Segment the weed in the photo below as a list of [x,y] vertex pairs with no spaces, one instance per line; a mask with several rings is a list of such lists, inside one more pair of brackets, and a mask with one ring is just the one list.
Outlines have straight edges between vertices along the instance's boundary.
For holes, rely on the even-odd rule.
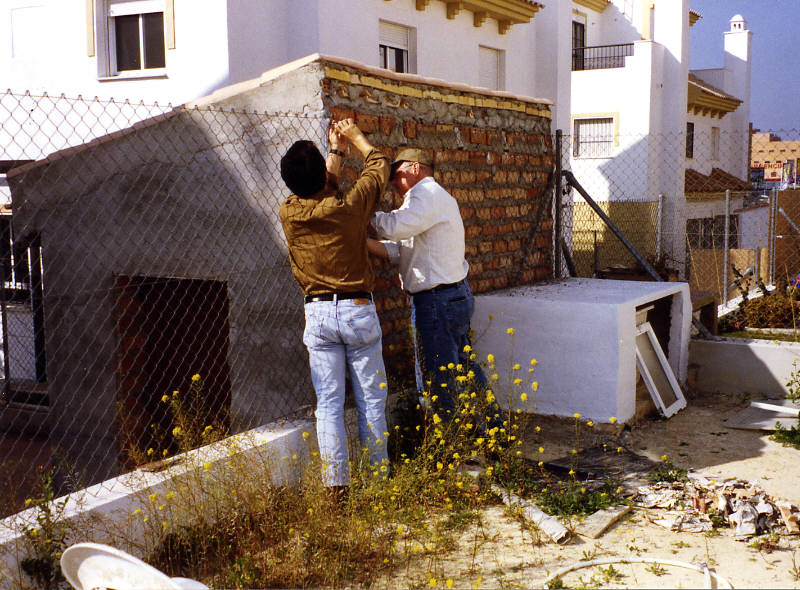
[[608,507],[625,502],[621,494],[621,489],[612,481],[607,481],[598,488],[591,489],[577,480],[571,480],[566,482],[558,482],[542,485],[534,499],[541,509],[548,514],[560,516],[587,515]]
[[645,568],[645,570],[659,577],[664,575],[667,573],[665,568],[659,564],[654,562]]
[[579,561],[591,561],[595,559],[597,554],[596,548],[592,548],[591,550],[583,550],[582,555],[582,556]]
[[624,577],[621,572],[614,568],[615,567],[611,564],[606,567],[599,566],[598,568],[604,582],[607,583],[620,581]]
[[775,531],[771,531],[770,533],[754,538],[747,546],[760,552],[767,553],[780,549],[780,535]]
[[797,563],[794,552],[791,555],[792,566],[790,570],[790,574],[792,575],[794,581],[800,581],[800,565]]
[[36,525],[22,524],[22,531],[30,553],[19,562],[24,573],[40,588],[47,590],[58,588],[65,582],[60,568],[59,561],[64,550],[67,546],[69,526],[64,517],[67,498],[54,502],[53,469],[41,472],[41,490],[38,496],[27,499],[25,505],[36,510]]
[[563,581],[559,576],[548,581],[547,585],[546,585],[548,589],[553,590],[566,588]]
[[686,480],[687,470],[675,466],[670,458],[666,455],[662,455],[660,463],[647,474],[647,479],[653,483],[664,482],[678,482]]
[[[798,413],[797,424],[791,425],[787,428],[776,422],[775,427],[775,431],[771,438],[776,441],[781,443],[785,446],[791,446],[800,450],[800,413]],[[787,397],[790,400],[797,406],[800,402],[800,369],[797,365],[797,360],[794,360],[789,380],[786,384],[788,390]]]

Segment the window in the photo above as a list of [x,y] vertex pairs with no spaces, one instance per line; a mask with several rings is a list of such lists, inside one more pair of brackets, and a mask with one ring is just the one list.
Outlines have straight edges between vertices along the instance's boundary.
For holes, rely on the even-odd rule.
[[493,90],[504,90],[504,51],[484,46],[479,46],[479,86]]
[[578,119],[574,120],[573,157],[608,157],[612,155],[614,142],[614,120],[611,116],[606,118]]
[[686,127],[686,158],[693,158],[694,146],[694,123],[690,122],[687,122]]
[[579,71],[584,70],[584,55],[586,43],[585,38],[585,26],[584,22],[572,21],[572,71]]
[[411,64],[411,48],[413,40],[413,30],[401,25],[380,21],[379,26],[379,64],[382,68],[401,73],[411,72],[413,68]]
[[108,16],[109,70],[112,75],[123,72],[153,70],[165,67],[164,7],[161,1],[143,0],[145,1],[114,2],[109,5]]
[[711,160],[719,160],[720,154],[720,127],[711,127]]

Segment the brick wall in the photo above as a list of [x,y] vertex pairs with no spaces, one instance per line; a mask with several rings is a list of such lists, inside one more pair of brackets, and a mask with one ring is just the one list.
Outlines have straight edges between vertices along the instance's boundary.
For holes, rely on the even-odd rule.
[[[483,94],[467,88],[442,86],[418,77],[394,76],[384,71],[362,69],[328,62],[322,82],[322,102],[336,120],[352,117],[372,142],[391,158],[404,146],[419,147],[429,152],[434,162],[436,180],[454,196],[459,203],[466,234],[466,253],[470,268],[468,277],[472,290],[477,294],[535,282],[552,276],[551,231],[551,192],[547,186],[554,163],[549,110],[546,104],[491,93]],[[376,288],[376,305],[382,321],[387,365],[405,365],[410,359],[408,330],[410,324],[409,297],[401,291],[395,269],[380,260]],[[344,161],[340,180],[345,187],[353,182],[361,168],[361,157],[353,151]],[[385,211],[401,205],[402,196],[389,189],[378,207]]]

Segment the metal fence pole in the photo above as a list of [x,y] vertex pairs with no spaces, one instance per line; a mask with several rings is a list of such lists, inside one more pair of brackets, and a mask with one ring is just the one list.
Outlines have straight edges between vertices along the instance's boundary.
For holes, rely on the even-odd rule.
[[776,221],[777,190],[774,188],[770,190],[769,206],[769,216],[768,239],[769,254],[768,259],[768,277],[770,285],[774,285],[775,247]]
[[728,277],[729,273],[728,266],[728,262],[729,255],[728,251],[730,232],[730,190],[726,190],[725,195],[725,211],[724,224],[723,247],[723,296],[722,301],[723,305],[727,305],[728,297]]
[[555,212],[554,229],[554,278],[558,279],[562,278],[562,171],[562,138],[563,134],[561,129],[557,129],[555,143],[555,168],[554,199]]
[[662,230],[663,204],[664,200],[663,193],[658,195],[656,230],[656,260],[661,260],[662,244],[663,235]]

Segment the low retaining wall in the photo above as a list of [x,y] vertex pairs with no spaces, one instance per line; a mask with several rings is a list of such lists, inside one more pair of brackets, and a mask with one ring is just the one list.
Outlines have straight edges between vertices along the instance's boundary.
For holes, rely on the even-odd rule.
[[[88,541],[119,544],[118,536],[112,538],[113,530],[117,535],[124,530],[127,545],[119,548],[134,554],[143,546],[146,533],[141,518],[131,518],[148,496],[162,498],[176,486],[175,480],[187,476],[194,470],[201,472],[203,477],[214,477],[231,459],[232,453],[240,452],[238,459],[267,466],[274,485],[290,485],[297,482],[309,458],[309,444],[303,437],[304,431],[309,433],[308,441],[316,440],[314,422],[305,420],[293,422],[278,422],[263,426],[219,442],[168,459],[165,463],[171,466],[158,471],[145,467],[89,487],[54,501],[53,505],[67,499],[62,518],[68,522],[70,529],[69,543]],[[25,576],[20,569],[20,561],[29,554],[22,528],[27,525],[36,527],[36,508],[30,508],[0,521],[0,590],[9,590],[20,587]]]
[[735,394],[763,394],[784,397],[788,392],[787,383],[790,379],[795,362],[800,356],[800,343],[747,339],[729,338],[715,341],[703,340],[691,340],[689,346],[689,364],[696,372],[694,385],[698,390],[716,393]]

